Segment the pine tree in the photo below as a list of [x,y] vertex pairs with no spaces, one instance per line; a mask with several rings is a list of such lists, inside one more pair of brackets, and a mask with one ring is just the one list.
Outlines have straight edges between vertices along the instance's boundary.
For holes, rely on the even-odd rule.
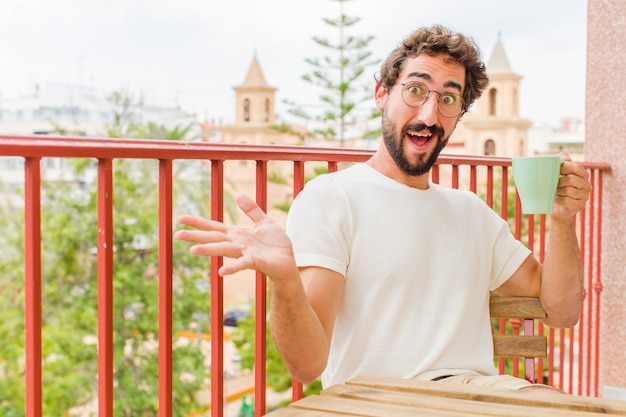
[[[347,32],[362,19],[344,14],[343,7],[348,0],[333,0],[339,2],[340,12],[336,19],[322,18],[327,25],[337,30],[338,39],[334,41],[315,36],[311,39],[318,45],[328,50],[333,54],[322,59],[308,57],[305,61],[313,68],[311,72],[302,76],[304,81],[322,89],[324,93],[319,97],[322,105],[314,106],[293,102],[285,102],[289,107],[289,113],[306,121],[308,125],[314,127],[307,133],[315,137],[338,141],[342,147],[349,135],[359,135],[366,139],[378,137],[380,128],[373,130],[368,126],[370,121],[380,116],[380,111],[372,106],[368,107],[362,104],[372,100],[371,80],[365,81],[364,77],[368,68],[381,62],[372,58],[372,52],[367,49],[374,36],[352,36]],[[278,130],[289,131],[288,127],[281,125]]]

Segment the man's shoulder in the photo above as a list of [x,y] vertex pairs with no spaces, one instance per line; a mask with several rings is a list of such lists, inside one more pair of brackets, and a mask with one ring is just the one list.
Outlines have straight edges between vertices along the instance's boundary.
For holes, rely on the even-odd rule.
[[441,186],[437,186],[438,193],[449,203],[458,208],[464,211],[466,211],[472,208],[483,211],[484,210],[491,210],[484,200],[480,198],[477,194],[469,190],[463,190]]
[[472,201],[481,200],[474,192],[468,190],[464,190],[460,189],[447,187],[435,184],[434,187],[441,193],[446,196],[450,198],[462,200]]
[[319,175],[310,180],[307,184],[308,187],[311,184],[322,184],[326,185],[330,182],[343,183],[357,180],[362,180],[370,175],[370,169],[365,163],[358,163],[336,171]]

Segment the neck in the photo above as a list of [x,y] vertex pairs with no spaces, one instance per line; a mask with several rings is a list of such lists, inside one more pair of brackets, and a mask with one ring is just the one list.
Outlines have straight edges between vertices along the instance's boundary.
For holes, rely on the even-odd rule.
[[429,188],[429,177],[430,173],[418,176],[414,176],[408,175],[398,168],[398,166],[386,150],[385,145],[381,143],[381,145],[375,153],[366,163],[384,175],[406,186],[418,189],[425,190]]

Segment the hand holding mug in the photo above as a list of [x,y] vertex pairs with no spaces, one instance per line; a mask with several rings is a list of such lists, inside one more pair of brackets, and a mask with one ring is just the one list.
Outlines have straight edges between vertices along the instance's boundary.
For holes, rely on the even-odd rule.
[[570,157],[564,154],[553,156],[537,156],[512,158],[513,174],[522,205],[522,213],[527,214],[551,214],[555,208],[559,211],[554,214],[572,217],[583,208],[588,198],[591,187],[588,181],[588,173],[582,164],[571,162]]

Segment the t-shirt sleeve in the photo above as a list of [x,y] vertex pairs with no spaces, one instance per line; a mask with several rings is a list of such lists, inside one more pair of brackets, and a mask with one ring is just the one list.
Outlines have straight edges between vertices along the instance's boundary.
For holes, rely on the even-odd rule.
[[492,216],[496,217],[493,224],[497,225],[494,248],[492,273],[490,283],[491,290],[498,288],[512,276],[531,253],[529,249],[514,237],[507,222],[492,211]]
[[292,241],[296,263],[299,267],[316,266],[327,268],[339,273],[345,277],[350,258],[349,254],[350,232],[350,215],[347,198],[343,190],[331,175],[322,175],[308,182],[304,188],[294,200],[287,217],[286,232]]

